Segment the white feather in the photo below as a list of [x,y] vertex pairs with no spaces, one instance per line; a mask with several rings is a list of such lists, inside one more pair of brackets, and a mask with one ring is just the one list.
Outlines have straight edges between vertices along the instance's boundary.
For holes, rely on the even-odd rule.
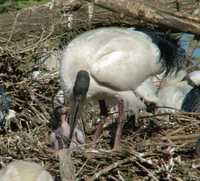
[[[143,94],[143,98],[144,97],[146,92],[146,97],[150,97],[149,101],[153,98],[158,107],[162,107],[164,108],[159,108],[158,111],[163,112],[174,112],[178,110],[181,110],[183,102],[187,94],[191,91],[193,87],[190,85],[188,83],[185,79],[183,82],[184,77],[187,75],[186,71],[182,70],[178,71],[180,72],[175,73],[175,72],[168,76],[164,78],[162,74],[152,77],[148,79],[144,82],[142,84],[137,90],[139,95]],[[157,79],[158,82],[160,80],[160,86],[156,87],[153,82]],[[191,73],[189,76],[189,78],[191,74],[196,75]],[[157,78],[159,76],[159,80]]]
[[0,171],[0,181],[53,181],[53,177],[50,175],[48,171],[47,171],[41,166],[40,165],[33,162],[18,160],[19,161],[14,161],[7,165],[7,167],[6,167],[1,170]]
[[146,101],[148,102],[157,103],[159,102],[159,99],[157,95],[157,91],[158,91],[156,86],[154,84],[154,77],[150,77],[141,84],[138,87],[135,91],[138,95]]
[[[159,111],[164,112],[173,112],[181,109],[183,102],[184,99],[187,94],[192,88],[192,86],[188,85],[189,84],[185,81],[182,81],[177,83],[166,85],[168,86],[163,87],[160,89],[158,94],[159,100],[158,106],[163,107],[170,107],[168,108],[160,108]],[[173,109],[170,109],[171,108]]]
[[189,72],[189,77],[197,87],[198,86],[200,85],[200,71],[194,71],[190,73]]
[[[161,64],[159,63],[160,57],[160,50],[152,41],[150,37],[143,33],[138,31],[130,31],[129,29],[121,28],[102,28],[86,32],[80,35],[76,38],[64,49],[60,67],[60,75],[62,80],[64,93],[69,99],[72,97],[72,91],[76,76],[78,71],[83,70],[89,71],[90,79],[90,84],[87,96],[88,99],[93,98],[100,99],[104,99],[112,97],[117,98],[121,98],[123,94],[127,98],[123,98],[128,102],[124,104],[128,104],[131,105],[129,98],[135,99],[135,95],[134,90],[146,79],[150,76],[159,73],[161,70]],[[127,92],[121,94],[122,91],[129,91]]]

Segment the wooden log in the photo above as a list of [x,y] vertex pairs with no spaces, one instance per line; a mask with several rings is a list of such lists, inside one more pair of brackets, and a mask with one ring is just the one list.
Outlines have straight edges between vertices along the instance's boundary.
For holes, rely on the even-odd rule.
[[95,4],[114,11],[117,12],[122,13],[125,15],[132,16],[130,17],[141,19],[144,21],[149,22],[153,24],[155,24],[159,26],[163,26],[168,27],[172,29],[176,29],[180,31],[190,32],[195,34],[200,35],[200,18],[198,17],[183,14],[174,12],[171,12],[157,8],[154,7],[149,5],[146,5],[145,2],[140,1],[122,0],[114,1],[116,0],[95,0],[94,2]]
[[59,164],[61,180],[64,181],[75,181],[75,169],[72,159],[72,151],[68,149],[62,149],[58,151],[59,160]]

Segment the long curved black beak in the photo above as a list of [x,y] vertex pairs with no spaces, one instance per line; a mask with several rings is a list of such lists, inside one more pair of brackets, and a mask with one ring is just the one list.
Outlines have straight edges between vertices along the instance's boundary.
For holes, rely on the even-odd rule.
[[77,116],[79,111],[80,105],[84,100],[87,94],[90,82],[89,72],[82,70],[80,70],[77,74],[75,82],[73,89],[73,99],[74,103],[72,109],[72,114],[71,119],[69,125],[70,123],[70,130],[69,139],[67,144],[67,148],[69,148],[71,143],[75,127],[76,127],[77,121]]

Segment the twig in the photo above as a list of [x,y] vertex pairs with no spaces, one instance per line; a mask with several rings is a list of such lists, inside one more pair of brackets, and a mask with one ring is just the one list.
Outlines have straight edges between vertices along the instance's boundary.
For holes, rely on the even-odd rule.
[[150,171],[145,167],[138,162],[136,161],[134,162],[141,168],[148,173],[151,178],[156,181],[159,181],[159,179],[157,179],[151,171]]
[[192,139],[196,139],[200,137],[200,134],[193,134],[189,135],[185,135],[171,136],[167,136],[160,138],[163,140],[167,140],[165,139],[170,140],[168,139],[173,140],[183,140]]
[[87,163],[88,162],[88,158],[83,164],[79,170],[76,174],[77,177],[79,174],[83,169]]
[[12,26],[11,32],[7,41],[7,47],[8,45],[8,44],[11,40],[13,36],[16,26],[18,17],[19,17],[20,13],[17,13],[15,18],[14,21],[13,25]]
[[101,176],[106,174],[112,170],[120,166],[121,165],[126,163],[129,162],[135,161],[135,157],[130,157],[126,158],[122,160],[120,160],[116,162],[101,170],[97,173],[92,176],[92,177],[87,180],[92,181],[99,178]]
[[158,114],[153,114],[149,115],[145,116],[147,115],[143,116],[139,116],[139,119],[143,119],[156,117],[160,116],[173,115],[172,113],[160,113]]

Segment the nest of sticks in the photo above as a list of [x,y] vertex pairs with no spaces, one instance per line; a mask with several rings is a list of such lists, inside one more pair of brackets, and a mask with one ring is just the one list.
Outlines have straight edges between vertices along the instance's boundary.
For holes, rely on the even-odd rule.
[[[198,141],[200,130],[199,124],[200,114],[196,113],[183,113],[167,114],[169,113],[155,115],[150,113],[140,112],[137,127],[134,122],[134,118],[126,122],[122,139],[120,151],[111,151],[111,140],[115,124],[115,114],[111,115],[113,122],[106,124],[102,135],[98,142],[96,151],[91,150],[91,144],[92,136],[95,130],[95,124],[99,117],[99,111],[97,106],[93,104],[88,104],[81,117],[87,123],[86,132],[86,144],[73,151],[73,161],[75,165],[77,180],[161,180],[175,180],[179,181],[186,180],[199,180],[200,176],[200,159],[197,153],[200,149],[198,149]],[[37,70],[43,71],[44,69],[41,64],[37,64],[36,61],[41,55],[47,54],[57,47],[50,46],[46,49],[46,45],[52,45],[49,39],[45,39],[45,41],[40,43],[41,45],[17,54],[9,49],[5,49],[1,57],[1,71],[0,83],[4,85],[6,92],[12,97],[13,103],[11,109],[16,110],[16,116],[9,126],[7,132],[0,133],[0,150],[1,168],[14,159],[31,160],[43,164],[52,175],[59,177],[59,164],[54,150],[49,147],[50,119],[53,110],[52,105],[52,98],[60,88],[58,74],[57,72],[49,72],[36,79],[34,78],[32,73]],[[79,32],[75,30],[66,41],[67,42]]]

